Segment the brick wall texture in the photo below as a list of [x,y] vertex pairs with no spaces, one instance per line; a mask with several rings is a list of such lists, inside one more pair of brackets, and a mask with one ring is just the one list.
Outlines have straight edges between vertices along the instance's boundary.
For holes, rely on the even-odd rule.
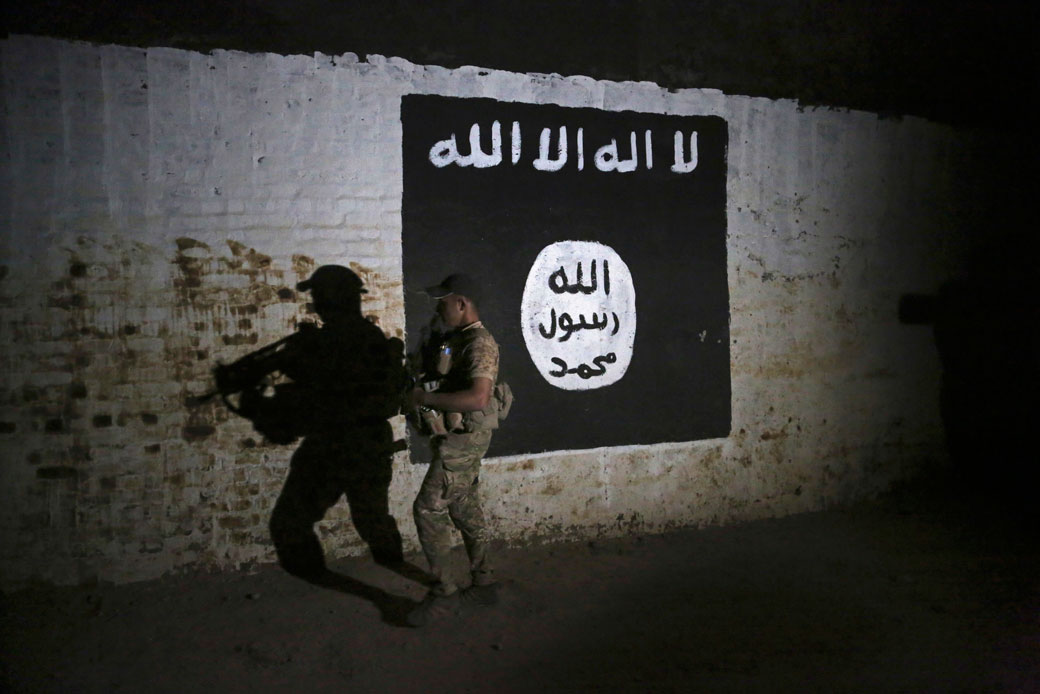
[[[930,332],[894,320],[901,292],[934,290],[959,257],[956,229],[963,207],[957,193],[970,148],[954,130],[914,119],[890,122],[864,112],[800,109],[797,103],[583,78],[430,67],[377,56],[301,56],[124,48],[15,36],[2,42],[3,186],[0,249],[0,452],[0,571],[4,585],[141,580],[184,568],[227,567],[274,560],[266,522],[285,477],[291,447],[270,444],[216,401],[193,406],[189,399],[212,388],[212,368],[286,335],[307,315],[306,297],[293,288],[319,264],[352,266],[368,287],[362,310],[389,336],[402,336],[404,323],[401,281],[401,95],[424,93],[686,115],[718,114],[729,122],[728,239],[734,432],[726,439],[490,460],[483,477],[495,530],[507,542],[582,538],[751,519],[817,509],[870,494],[943,454],[937,398],[940,371]],[[416,548],[410,505],[424,470],[397,454],[390,503],[410,549]],[[327,552],[334,556],[365,552],[342,501],[319,526]]]

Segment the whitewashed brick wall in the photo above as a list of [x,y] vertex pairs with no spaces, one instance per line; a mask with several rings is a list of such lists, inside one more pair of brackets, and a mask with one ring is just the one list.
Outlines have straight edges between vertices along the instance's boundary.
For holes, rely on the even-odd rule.
[[[404,323],[401,281],[401,95],[423,93],[687,115],[718,114],[729,122],[728,240],[734,433],[721,440],[492,459],[482,475],[498,534],[509,542],[601,536],[734,521],[812,510],[873,493],[943,453],[937,399],[940,371],[930,331],[897,323],[896,304],[904,291],[934,291],[957,259],[958,200],[952,182],[964,173],[961,133],[915,119],[884,121],[869,113],[801,109],[796,103],[726,95],[714,90],[667,91],[652,84],[421,66],[378,56],[288,56],[125,48],[16,37],[2,42],[4,124],[0,304],[3,375],[0,394],[0,572],[6,586],[36,578],[57,582],[138,580],[197,565],[227,567],[274,560],[266,524],[293,449],[269,444],[219,404],[188,408],[188,397],[211,389],[211,368],[286,335],[305,314],[305,300],[292,287],[321,263],[350,264],[370,288],[362,309],[390,336],[402,336]],[[424,471],[399,454],[390,504],[412,550],[416,548],[410,505]],[[341,502],[320,526],[330,555],[358,554],[365,550]]]

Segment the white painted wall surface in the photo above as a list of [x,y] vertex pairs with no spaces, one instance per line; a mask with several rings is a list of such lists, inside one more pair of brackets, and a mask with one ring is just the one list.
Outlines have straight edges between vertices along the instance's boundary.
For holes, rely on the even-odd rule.
[[[902,292],[935,290],[957,261],[958,177],[968,176],[961,133],[916,119],[882,120],[869,113],[799,108],[798,103],[727,95],[712,89],[665,90],[652,84],[419,66],[399,59],[146,50],[17,37],[2,41],[4,122],[0,305],[3,377],[0,391],[0,574],[10,586],[35,578],[58,582],[138,580],[193,566],[229,567],[274,559],[266,524],[293,449],[263,443],[247,422],[217,406],[186,408],[186,398],[211,388],[211,368],[286,335],[305,314],[304,297],[289,290],[320,263],[350,264],[370,288],[362,307],[389,336],[402,335],[400,96],[421,93],[685,115],[719,115],[729,123],[728,235],[733,431],[728,439],[547,454],[487,460],[482,478],[495,530],[507,542],[585,538],[745,520],[812,510],[871,494],[944,454],[937,400],[941,372],[929,329],[899,325],[896,307]],[[410,506],[424,471],[397,456],[390,502],[409,549],[417,549]],[[342,501],[320,525],[327,552],[334,556],[365,552]]]

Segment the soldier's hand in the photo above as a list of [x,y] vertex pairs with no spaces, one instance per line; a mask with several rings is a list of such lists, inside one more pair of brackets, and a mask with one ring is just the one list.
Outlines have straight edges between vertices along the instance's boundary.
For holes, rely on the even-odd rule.
[[412,411],[418,409],[423,403],[425,399],[425,391],[421,388],[417,387],[414,388],[406,395],[404,403],[404,409],[407,411]]

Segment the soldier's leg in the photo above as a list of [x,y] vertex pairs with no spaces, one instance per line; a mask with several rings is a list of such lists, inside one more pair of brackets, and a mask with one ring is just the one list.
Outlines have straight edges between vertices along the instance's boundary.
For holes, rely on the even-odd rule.
[[489,585],[495,582],[494,570],[489,555],[489,546],[490,540],[488,529],[479,494],[479,462],[469,486],[449,507],[450,517],[461,532],[469,560],[473,585]]
[[441,449],[448,469],[466,470],[470,476],[466,478],[469,483],[464,487],[460,486],[459,491],[449,509],[451,519],[462,534],[469,559],[473,585],[489,585],[495,582],[494,573],[489,556],[489,533],[479,494],[479,476],[481,461],[490,446],[492,431],[481,431],[446,439]]
[[451,531],[452,525],[448,510],[451,500],[451,481],[439,456],[435,456],[424,479],[413,505],[413,510],[420,543],[436,582],[432,590],[433,594],[446,595],[453,594],[458,587],[450,574],[450,554],[452,543]]

